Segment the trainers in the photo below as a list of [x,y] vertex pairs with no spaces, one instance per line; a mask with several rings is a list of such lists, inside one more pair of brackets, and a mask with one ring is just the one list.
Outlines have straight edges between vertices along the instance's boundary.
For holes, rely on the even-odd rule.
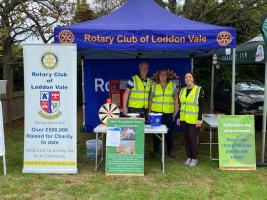
[[193,167],[194,167],[198,164],[198,160],[196,159],[192,159],[190,163],[189,162],[188,166]]
[[191,158],[187,158],[184,163],[184,165],[189,165],[191,161]]

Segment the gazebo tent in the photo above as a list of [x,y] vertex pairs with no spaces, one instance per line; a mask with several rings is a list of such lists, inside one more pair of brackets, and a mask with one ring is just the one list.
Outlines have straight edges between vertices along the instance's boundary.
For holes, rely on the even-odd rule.
[[[239,45],[237,45],[236,50],[236,64],[241,65],[249,64],[258,65],[263,65],[265,64],[264,55],[264,41],[262,35],[258,35],[252,39]],[[228,65],[232,63],[232,53],[230,49],[226,49],[216,53],[217,57],[217,61],[219,65]]]
[[[236,64],[239,65],[265,65],[265,82],[264,105],[263,114],[262,135],[261,158],[261,160],[256,164],[261,165],[267,165],[267,164],[264,160],[265,155],[266,129],[266,123],[267,101],[267,93],[266,95],[267,87],[267,57],[266,45],[267,37],[267,17],[264,24],[263,22],[263,26],[262,28],[263,30],[264,35],[261,35],[261,34],[255,37],[248,41],[241,44],[236,47]],[[224,49],[226,50],[221,50],[217,52],[214,54],[217,60],[217,64],[222,65],[230,65],[232,62],[233,55],[232,54],[231,49]],[[213,102],[213,95],[211,95],[211,102]],[[212,104],[214,103],[211,103],[211,111],[213,106]],[[266,41],[264,41],[264,36],[265,34]],[[214,77],[212,77],[212,80],[214,80]]]
[[[54,31],[55,35],[54,38],[56,43],[77,43],[79,53],[86,61],[95,60],[124,59],[131,59],[135,60],[139,58],[149,59],[175,59],[179,58],[188,59],[195,57],[204,56],[208,55],[211,50],[222,48],[235,48],[236,42],[236,32],[234,28],[229,27],[215,26],[186,19],[172,14],[156,4],[153,0],[128,0],[122,7],[107,16],[73,25],[56,27]],[[98,106],[89,104],[91,97],[85,97],[85,126],[87,131],[91,129],[95,124],[88,121],[88,115],[96,117]],[[93,87],[92,83],[86,82],[87,76],[85,76],[85,95],[89,87]],[[94,111],[88,109],[89,106],[96,107]],[[85,71],[93,66],[86,66],[85,62]],[[120,72],[128,71],[129,69],[124,68]]]

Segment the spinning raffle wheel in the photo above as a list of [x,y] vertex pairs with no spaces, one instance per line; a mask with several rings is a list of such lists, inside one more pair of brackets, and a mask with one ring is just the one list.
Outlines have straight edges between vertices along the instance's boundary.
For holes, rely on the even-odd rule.
[[107,104],[102,105],[99,110],[99,115],[98,113],[100,121],[104,123],[105,124],[107,123],[107,119],[112,118],[119,118],[120,112],[119,108],[115,105],[117,104],[109,103],[105,103]]

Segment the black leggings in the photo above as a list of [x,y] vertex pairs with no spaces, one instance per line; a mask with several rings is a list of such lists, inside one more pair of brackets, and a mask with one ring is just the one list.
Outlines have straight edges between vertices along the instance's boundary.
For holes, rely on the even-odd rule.
[[181,121],[181,124],[184,135],[185,141],[185,145],[187,156],[187,158],[196,159],[197,157],[198,148],[197,139],[197,131],[196,124],[189,124],[185,122]]

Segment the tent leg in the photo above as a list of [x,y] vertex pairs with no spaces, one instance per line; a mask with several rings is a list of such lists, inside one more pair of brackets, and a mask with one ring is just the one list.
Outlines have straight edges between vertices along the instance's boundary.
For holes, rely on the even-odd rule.
[[233,52],[232,57],[233,55],[232,62],[232,89],[231,104],[231,114],[234,115],[235,113],[235,75],[236,71],[235,73],[236,69],[236,48],[233,48]]
[[194,70],[194,60],[192,56],[191,58],[191,70],[192,74]]
[[214,107],[214,101],[213,103],[214,99],[214,75],[215,71],[214,73],[215,69],[214,70],[215,66],[216,65],[212,64],[212,68],[211,79],[211,94],[210,99],[211,97],[210,102],[210,113],[213,113]]
[[266,119],[267,103],[267,82],[266,84],[267,78],[267,61],[265,64],[265,83],[264,98],[264,102],[263,115],[262,132],[262,139],[261,154],[261,158],[260,162],[257,163],[257,165],[267,166],[267,163],[263,163],[266,161],[264,161],[265,155],[265,150],[266,134]]
[[84,83],[84,58],[82,58],[82,64],[81,62],[82,68],[82,103],[83,117],[82,128],[85,133],[85,98]]
[[5,154],[3,157],[3,170],[5,176],[6,174],[6,163]]

